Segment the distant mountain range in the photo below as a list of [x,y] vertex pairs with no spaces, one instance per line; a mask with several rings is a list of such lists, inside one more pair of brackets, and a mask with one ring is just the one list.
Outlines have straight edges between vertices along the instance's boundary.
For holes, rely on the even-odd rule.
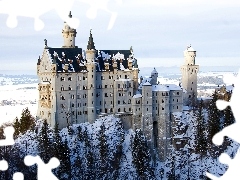
[[[240,68],[240,66],[200,66],[200,72],[238,72]],[[155,67],[159,74],[161,76],[173,74],[181,74],[179,66],[175,66],[165,67],[161,66],[159,67]],[[2,70],[1,69],[0,74],[5,75],[3,74],[10,75],[36,75],[36,71],[31,70],[27,71],[23,71],[19,70],[18,71],[14,70]],[[140,76],[150,76],[153,69],[153,67],[139,67],[140,71],[140,73],[139,71]]]

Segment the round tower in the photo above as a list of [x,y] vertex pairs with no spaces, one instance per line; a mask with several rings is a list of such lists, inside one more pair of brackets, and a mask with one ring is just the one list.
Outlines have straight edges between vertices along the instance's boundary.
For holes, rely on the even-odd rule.
[[186,50],[184,52],[184,57],[185,61],[184,65],[195,65],[195,63],[196,51],[190,46],[192,45],[188,46]]
[[197,74],[199,70],[199,66],[195,64],[196,51],[190,46],[186,47],[188,48],[184,51],[184,57],[185,61],[183,66],[181,67],[182,77],[182,86],[186,91],[186,93],[184,93],[184,105],[193,106],[197,105],[196,104],[197,96]]
[[95,57],[96,52],[94,44],[92,34],[90,29],[90,35],[87,47],[86,54],[86,61],[87,61],[86,65],[88,73],[88,79],[87,77],[88,83],[88,121],[89,123],[93,123],[96,119],[96,107],[95,109],[96,101],[96,68]]
[[151,73],[152,80],[151,83],[153,85],[157,85],[158,72],[156,70],[154,66],[154,69]]
[[[64,45],[61,47],[66,48],[74,48],[75,46],[75,41],[76,33],[77,35],[76,29],[72,28],[65,22],[64,21],[64,26],[62,30],[62,34],[64,39]],[[72,15],[70,10],[69,14],[69,18],[72,18]]]

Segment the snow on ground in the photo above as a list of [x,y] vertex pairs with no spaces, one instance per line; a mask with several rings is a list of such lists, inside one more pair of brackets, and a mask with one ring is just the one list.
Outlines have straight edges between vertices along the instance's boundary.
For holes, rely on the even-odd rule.
[[0,86],[0,125],[4,122],[13,121],[16,117],[20,117],[21,115],[22,110],[28,107],[30,111],[33,116],[36,116],[37,108],[38,96],[37,83],[33,84],[29,84],[11,85]]

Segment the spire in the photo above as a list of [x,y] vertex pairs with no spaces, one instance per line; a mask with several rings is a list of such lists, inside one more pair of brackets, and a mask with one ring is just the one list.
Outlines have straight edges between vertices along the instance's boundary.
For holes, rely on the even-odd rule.
[[71,18],[72,18],[72,15],[70,10],[68,17]]
[[93,41],[92,32],[91,34],[92,29],[90,29],[90,35],[87,47],[88,50],[90,50],[94,49],[95,51],[95,46]]

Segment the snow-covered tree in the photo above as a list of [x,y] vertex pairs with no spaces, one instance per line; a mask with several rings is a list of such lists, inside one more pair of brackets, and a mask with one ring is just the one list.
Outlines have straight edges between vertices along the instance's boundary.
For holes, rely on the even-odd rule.
[[216,90],[212,95],[212,98],[209,104],[208,109],[208,127],[207,125],[208,129],[208,143],[210,143],[211,144],[213,136],[221,130],[221,123],[220,116],[220,112],[217,108],[216,106],[216,102],[218,99],[218,95]]
[[132,150],[133,164],[136,169],[137,174],[140,179],[144,179],[153,178],[154,174],[153,175],[152,167],[150,163],[151,159],[151,157],[147,143],[147,142],[141,130],[139,129],[137,129],[133,140]]
[[49,136],[50,132],[50,129],[48,124],[46,120],[44,120],[43,124],[40,130],[40,132],[37,139],[38,141],[38,148],[39,154],[42,159],[45,163],[48,163],[51,158],[54,157],[53,150],[52,145],[53,147],[53,145]]

